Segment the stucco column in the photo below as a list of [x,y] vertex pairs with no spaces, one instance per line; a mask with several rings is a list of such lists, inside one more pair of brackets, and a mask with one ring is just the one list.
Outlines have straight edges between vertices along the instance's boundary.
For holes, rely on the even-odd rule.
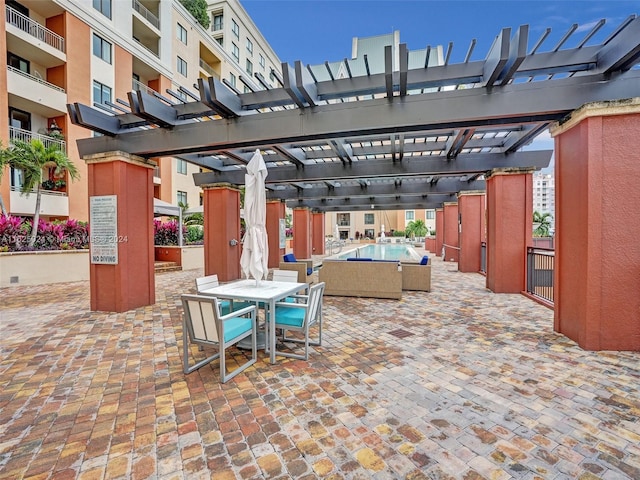
[[435,245],[435,255],[441,256],[442,252],[442,248],[444,241],[444,208],[437,208],[435,211],[435,222],[436,226]]
[[459,231],[458,208],[458,202],[445,202],[443,205],[443,227],[444,232],[443,241],[445,248],[445,255],[444,260],[447,261],[458,262],[459,258]]
[[622,101],[600,102],[588,104],[573,112],[568,120],[550,131],[555,138],[556,216],[554,295],[554,329],[575,341],[583,348],[589,350],[621,350],[640,351],[640,192],[638,186],[638,134],[640,130],[640,97]]
[[240,262],[241,251],[240,240],[240,190],[234,186],[227,184],[203,185],[204,195],[204,270],[205,275],[217,274],[219,281],[224,282],[239,279],[241,275]]
[[322,212],[314,212],[311,214],[312,218],[312,253],[315,255],[323,255],[325,252],[325,214]]
[[526,289],[526,264],[527,246],[532,242],[533,197],[532,174],[533,170],[512,168],[510,169],[493,169],[487,177],[487,253],[487,269],[486,286],[495,293],[520,293]]
[[305,259],[311,258],[312,252],[312,246],[311,242],[312,232],[311,213],[308,208],[293,208],[293,252],[296,258]]
[[124,152],[108,152],[84,157],[88,167],[89,223],[91,227],[90,246],[90,296],[91,310],[96,311],[122,312],[155,303],[153,208],[153,170],[155,163]]
[[268,200],[266,206],[266,226],[268,237],[269,252],[268,263],[268,268],[277,268],[279,264],[286,252],[286,248],[280,248],[280,220],[285,220],[285,203],[280,200]]
[[485,217],[485,191],[466,191],[458,193],[458,207],[460,218],[460,229],[459,238],[460,252],[458,269],[462,272],[479,272],[481,267],[481,242],[484,241]]

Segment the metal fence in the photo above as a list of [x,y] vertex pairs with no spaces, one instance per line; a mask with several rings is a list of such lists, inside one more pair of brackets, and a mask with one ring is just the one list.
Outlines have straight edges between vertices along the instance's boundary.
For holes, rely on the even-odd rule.
[[39,40],[64,53],[65,51],[65,41],[63,37],[50,30],[7,5],[6,8],[6,22],[31,35]]
[[553,288],[555,252],[551,249],[534,247],[527,247],[527,292],[548,302],[553,304],[554,300],[554,288]]

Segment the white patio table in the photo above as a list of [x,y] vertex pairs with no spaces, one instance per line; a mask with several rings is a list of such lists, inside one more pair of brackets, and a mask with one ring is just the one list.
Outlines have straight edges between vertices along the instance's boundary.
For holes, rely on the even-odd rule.
[[266,310],[266,319],[268,334],[265,350],[270,352],[270,363],[274,364],[276,362],[275,347],[276,338],[274,324],[275,326],[275,304],[276,302],[296,293],[309,288],[309,284],[305,283],[285,282],[261,280],[257,286],[255,279],[249,279],[231,282],[201,291],[200,294],[209,295],[224,299],[242,300],[256,303],[257,306],[261,301],[269,307]]

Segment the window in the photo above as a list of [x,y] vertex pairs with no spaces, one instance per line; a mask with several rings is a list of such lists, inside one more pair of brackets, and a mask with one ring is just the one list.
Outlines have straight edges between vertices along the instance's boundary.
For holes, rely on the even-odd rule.
[[7,59],[8,65],[22,72],[26,73],[30,73],[30,62],[10,52],[7,52]]
[[94,33],[93,36],[93,55],[101,59],[110,64],[112,63],[112,57],[111,53],[112,51],[112,47],[111,43],[110,43]]
[[405,220],[408,221],[413,221],[415,218],[415,214],[414,210],[409,210],[405,211]]
[[435,219],[435,210],[426,210],[426,219],[431,219],[429,220]]
[[215,39],[221,46],[224,46],[224,38],[225,37],[221,36]]
[[177,72],[186,77],[187,75],[187,63],[185,60],[178,56],[177,59]]
[[177,159],[177,173],[186,175],[187,173],[187,163],[185,160],[181,159]]
[[186,45],[187,45],[187,31],[182,25],[178,23],[177,26],[177,37],[180,41]]
[[188,204],[187,199],[187,192],[181,191],[177,191],[177,199],[178,205],[183,204],[181,205],[186,205]]
[[253,74],[253,66],[252,62],[248,59],[246,61],[246,71],[251,77]]
[[13,107],[9,107],[9,118],[10,126],[16,128],[29,131],[31,130],[31,113]]
[[253,43],[248,37],[246,40],[246,45],[247,51],[251,56],[253,53]]
[[337,220],[338,226],[350,226],[350,213],[338,213],[337,216]]
[[229,81],[232,86],[235,87],[236,85],[236,76],[232,73],[230,73]]
[[374,216],[374,214],[372,213],[365,213],[364,216],[364,224],[369,225],[371,225],[375,223]]
[[111,0],[93,0],[93,8],[97,10],[105,16],[110,19],[111,19]]
[[250,88],[245,85],[243,90],[245,94],[246,93],[250,93],[253,91]]
[[365,228],[364,233],[365,238],[373,239],[375,236],[375,234],[374,229],[366,229]]
[[238,46],[234,43],[232,43],[232,54],[237,63],[238,62],[239,62],[240,55]]
[[112,89],[109,87],[99,82],[94,80],[93,83],[93,99],[94,103],[102,104],[108,101],[110,102],[112,98],[111,95]]
[[239,39],[240,34],[240,30],[239,26],[234,19],[233,21],[232,19],[232,32],[236,38],[237,39]]
[[214,31],[218,31],[223,29],[223,15],[222,13],[218,13],[213,15],[212,30]]
[[265,61],[265,57],[261,54],[259,54],[259,64],[261,68],[261,70],[265,71],[265,66],[266,62]]

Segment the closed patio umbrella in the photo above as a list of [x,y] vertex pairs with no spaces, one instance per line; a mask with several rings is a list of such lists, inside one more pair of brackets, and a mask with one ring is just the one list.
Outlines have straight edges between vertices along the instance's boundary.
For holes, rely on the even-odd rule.
[[241,267],[246,278],[255,278],[257,283],[268,275],[268,245],[266,227],[266,202],[265,179],[268,173],[264,160],[259,150],[256,151],[247,165],[247,172],[245,176],[244,214],[246,230],[243,242],[243,249],[241,257]]

